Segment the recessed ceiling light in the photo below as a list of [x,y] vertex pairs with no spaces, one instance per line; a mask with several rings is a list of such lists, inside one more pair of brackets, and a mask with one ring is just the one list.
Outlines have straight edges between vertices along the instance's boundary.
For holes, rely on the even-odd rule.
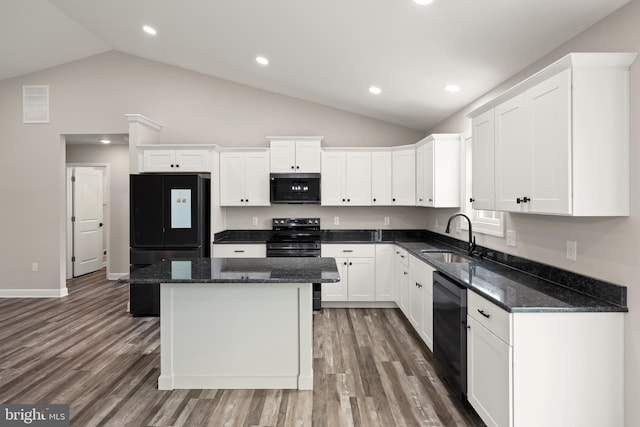
[[458,85],[452,84],[446,84],[444,87],[445,90],[449,92],[458,92],[460,91],[460,87]]
[[262,56],[258,56],[257,58],[256,56],[256,62],[257,62],[262,65],[267,65],[269,64],[269,60],[266,58]]
[[373,94],[377,95],[381,93],[381,89],[378,87],[372,86],[369,88],[369,92]]
[[145,25],[142,27],[144,32],[145,31],[148,34],[152,35],[156,35],[157,33],[156,29],[150,26],[146,25]]
[[433,0],[413,0],[414,2],[415,3],[419,5],[425,5],[429,4],[433,2]]
[[111,142],[111,140],[107,139],[102,139],[99,141],[103,144],[110,144]]

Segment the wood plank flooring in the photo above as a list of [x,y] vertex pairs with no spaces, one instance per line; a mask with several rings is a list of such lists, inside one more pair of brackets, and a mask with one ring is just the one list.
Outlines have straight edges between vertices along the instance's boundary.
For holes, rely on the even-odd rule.
[[280,390],[156,390],[159,371],[159,318],[132,318],[125,311],[128,295],[127,286],[106,280],[104,270],[68,281],[69,297],[57,299],[0,299],[0,403],[70,403],[71,426],[379,426],[483,426],[477,415],[450,395],[434,371],[431,354],[413,332],[398,309],[325,309],[314,317],[314,391]]

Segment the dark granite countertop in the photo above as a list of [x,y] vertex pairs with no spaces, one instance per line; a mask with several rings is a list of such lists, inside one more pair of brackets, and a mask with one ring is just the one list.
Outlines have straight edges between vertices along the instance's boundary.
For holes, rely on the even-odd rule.
[[[472,263],[446,263],[435,260],[422,251],[449,251],[464,254],[467,243],[450,237],[422,230],[321,230],[321,243],[330,244],[348,243],[353,244],[389,243],[397,244],[445,275],[510,312],[627,312],[626,301],[626,287],[602,281],[486,248],[479,248],[484,256],[480,258],[474,258]],[[213,243],[264,243],[270,236],[271,230],[239,231],[232,230],[216,234],[223,239]],[[262,239],[250,240],[251,233]]]
[[510,312],[628,312],[627,308],[577,291],[568,287],[562,286],[504,265],[488,260],[474,258],[472,263],[448,263],[438,261],[428,255],[446,250],[462,254],[464,253],[453,248],[439,243],[395,242],[400,246],[408,250],[411,254],[425,262],[445,275],[492,302]]
[[174,283],[320,283],[338,282],[340,278],[334,258],[201,258],[199,259],[178,259],[161,261],[150,266],[136,271],[119,281],[124,283],[143,284]]

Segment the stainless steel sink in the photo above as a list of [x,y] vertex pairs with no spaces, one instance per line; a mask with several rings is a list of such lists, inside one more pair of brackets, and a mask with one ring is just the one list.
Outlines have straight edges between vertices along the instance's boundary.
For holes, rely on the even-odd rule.
[[450,252],[422,252],[425,256],[432,259],[436,261],[447,263],[473,263],[474,261],[473,259],[456,253]]

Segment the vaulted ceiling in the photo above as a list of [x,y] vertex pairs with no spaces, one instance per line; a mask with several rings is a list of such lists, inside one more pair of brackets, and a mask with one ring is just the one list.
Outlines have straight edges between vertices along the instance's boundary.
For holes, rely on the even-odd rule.
[[[43,69],[111,50],[116,50],[259,88],[350,111],[420,130],[428,129],[629,1],[622,0],[434,0],[431,4],[419,5],[410,0],[9,0],[2,0],[0,7],[0,80]],[[143,24],[155,27],[157,34],[152,36],[142,31]],[[452,83],[458,85],[460,92],[447,92],[443,86]],[[256,63],[257,55],[269,59],[267,66]],[[369,92],[371,85],[380,88],[378,96]]]

